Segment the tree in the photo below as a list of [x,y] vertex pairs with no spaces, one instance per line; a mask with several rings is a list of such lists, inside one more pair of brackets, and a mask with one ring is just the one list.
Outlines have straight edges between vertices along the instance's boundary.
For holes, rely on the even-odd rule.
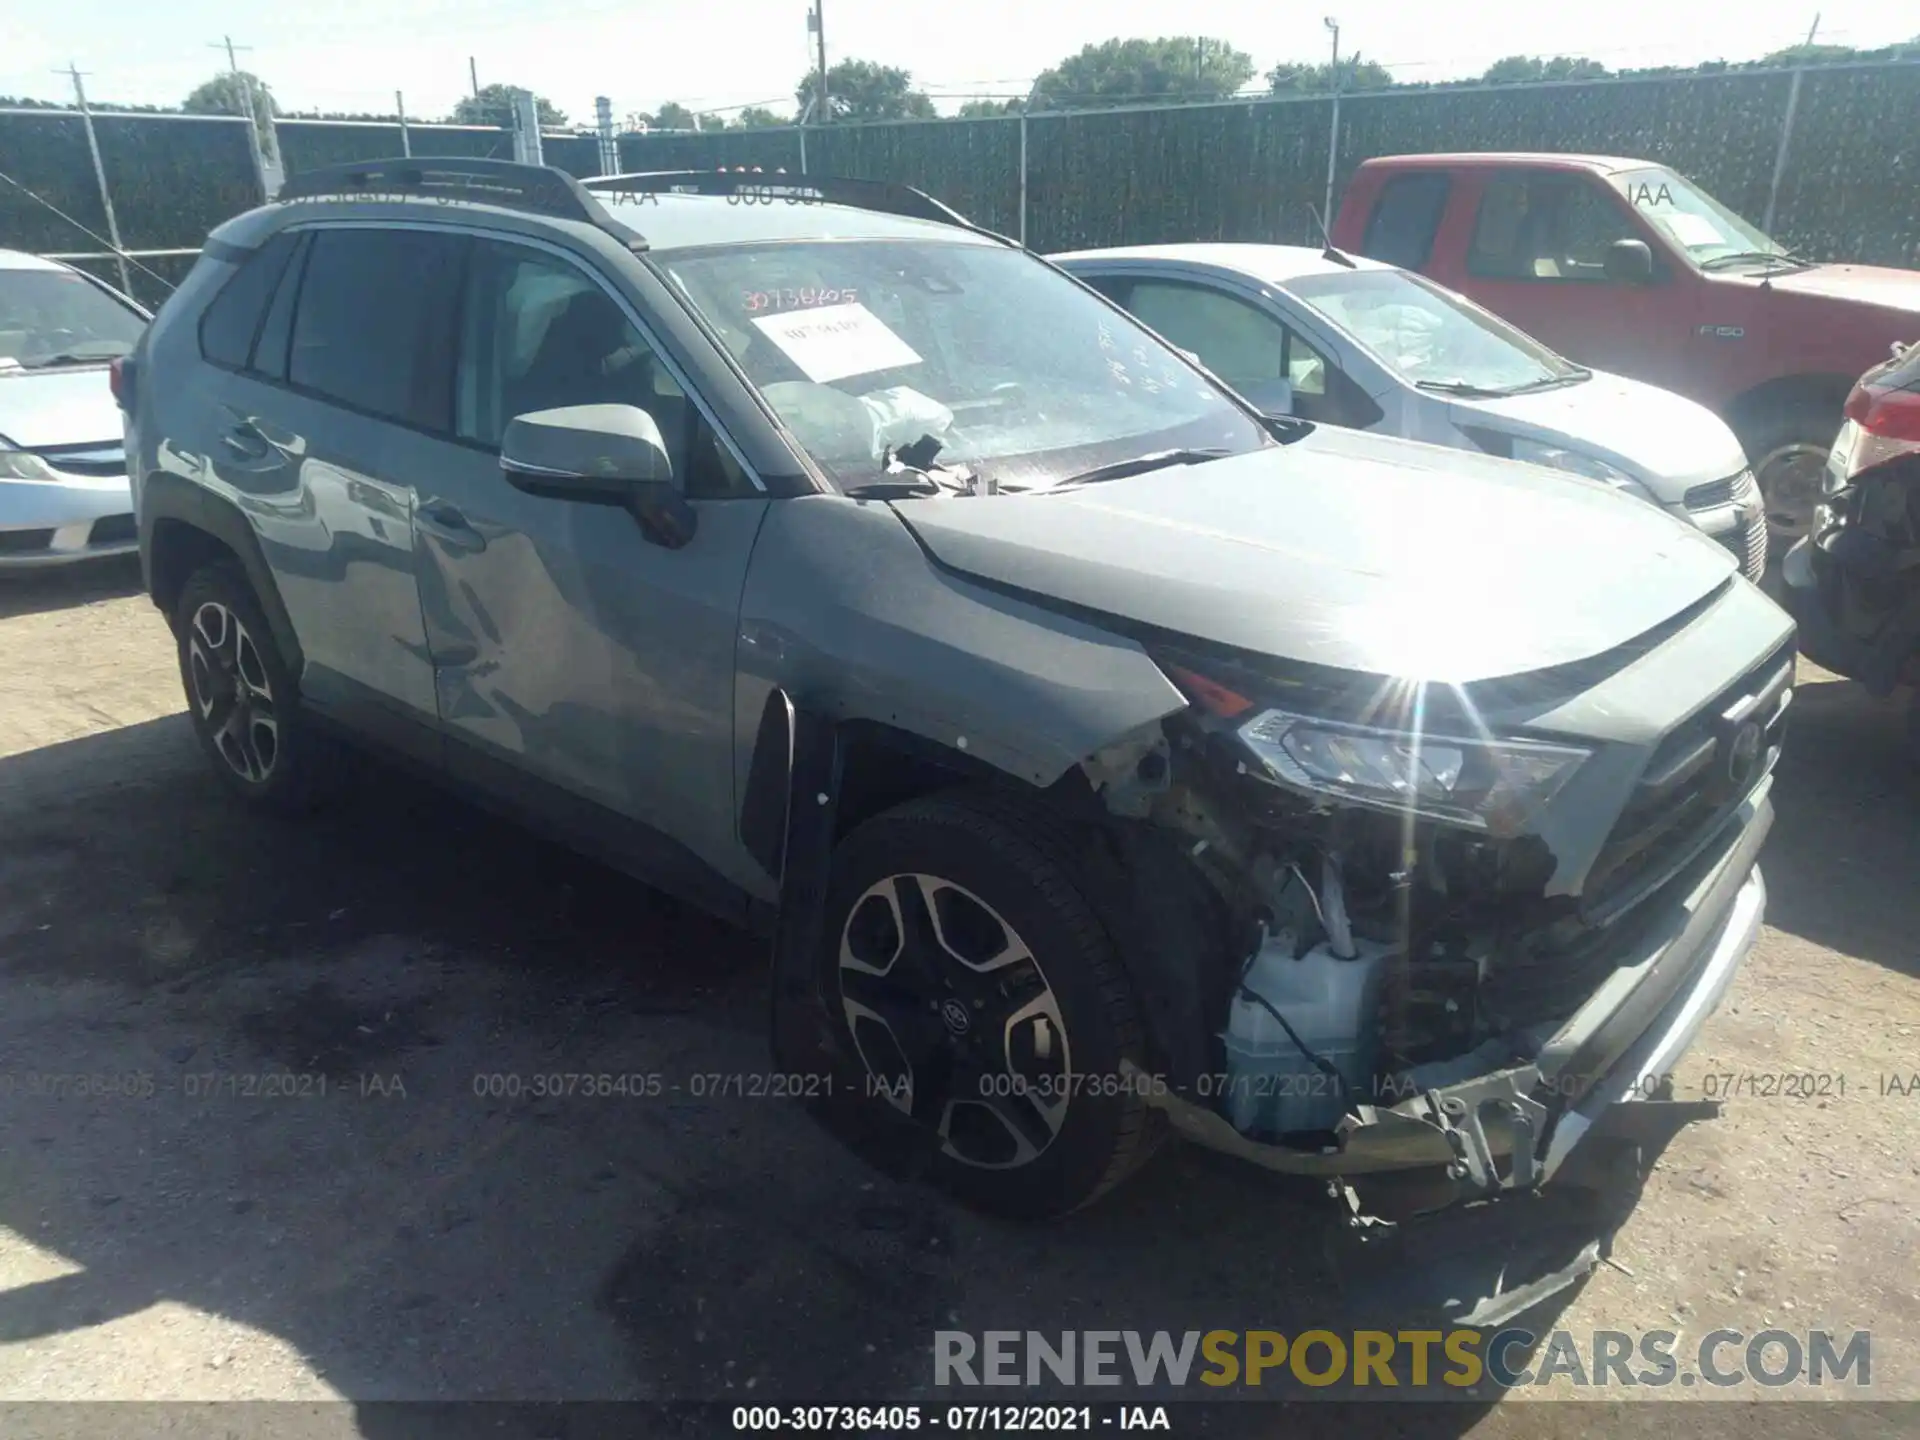
[[1112,39],[1088,46],[1042,73],[1035,82],[1031,102],[1034,108],[1062,109],[1098,107],[1117,104],[1219,100],[1233,95],[1254,76],[1253,58],[1223,41],[1201,37],[1164,37],[1157,39]]
[[[1278,96],[1329,93],[1335,88],[1334,66],[1330,63],[1305,65],[1282,62],[1266,73],[1270,93]],[[1339,65],[1339,88],[1344,93],[1392,88],[1395,82],[1390,72],[1378,62],[1363,59],[1357,52]]]
[[654,129],[692,131],[701,128],[698,117],[689,109],[677,102],[669,101],[660,106],[651,117],[644,117]]
[[1481,83],[1496,84],[1548,81],[1581,81],[1605,78],[1610,72],[1599,62],[1581,57],[1556,56],[1546,59],[1535,56],[1514,55],[1497,60],[1481,77]]
[[247,113],[246,87],[250,85],[253,99],[253,115],[256,131],[271,154],[272,119],[280,113],[269,87],[257,77],[247,72],[226,71],[217,75],[195,88],[182,103],[182,111],[191,114],[240,116]]
[[734,127],[743,129],[779,127],[793,125],[793,119],[778,113],[767,107],[755,105],[746,107],[739,112],[734,121]]
[[[910,71],[865,60],[847,59],[828,68],[827,86],[832,118],[856,121],[877,121],[935,118],[937,113],[930,98],[912,87]],[[817,72],[808,72],[796,86],[796,100],[803,113],[817,95],[818,81]],[[816,113],[813,120],[824,118]]]
[[[482,87],[477,95],[463,97],[456,106],[450,118],[454,124],[494,126],[511,129],[514,125],[514,99],[516,87],[497,83]],[[535,103],[539,124],[544,128],[558,128],[567,125],[567,116],[544,97],[535,95]]]
[[957,113],[959,118],[967,119],[1000,117],[1019,114],[1027,108],[1027,102],[1019,97],[1000,100],[978,98],[963,102]]

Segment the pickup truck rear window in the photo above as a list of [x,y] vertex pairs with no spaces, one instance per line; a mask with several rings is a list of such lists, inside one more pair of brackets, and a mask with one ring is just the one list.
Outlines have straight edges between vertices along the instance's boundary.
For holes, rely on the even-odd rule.
[[1443,172],[1403,174],[1388,179],[1377,200],[1362,237],[1361,252],[1364,256],[1406,269],[1418,270],[1429,260],[1437,230],[1447,202],[1451,179]]

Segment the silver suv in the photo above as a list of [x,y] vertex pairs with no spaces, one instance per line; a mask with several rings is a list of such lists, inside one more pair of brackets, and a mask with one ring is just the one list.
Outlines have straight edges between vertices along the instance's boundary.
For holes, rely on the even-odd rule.
[[124,370],[144,575],[175,633],[192,719],[221,779],[250,802],[304,806],[322,790],[339,735],[398,756],[772,942],[777,1086],[894,1129],[953,1191],[1001,1213],[1053,1215],[1100,1196],[1174,1132],[1278,1170],[1317,1176],[1376,1219],[1539,1186],[1568,1161],[1675,1115],[1660,1082],[1726,989],[1760,927],[1769,788],[1793,675],[1793,626],[1712,540],[1602,484],[1503,460],[1262,415],[1090,288],[915,191],[873,182],[700,172],[596,179],[494,162],[395,161],[301,176],[278,201],[221,225]]

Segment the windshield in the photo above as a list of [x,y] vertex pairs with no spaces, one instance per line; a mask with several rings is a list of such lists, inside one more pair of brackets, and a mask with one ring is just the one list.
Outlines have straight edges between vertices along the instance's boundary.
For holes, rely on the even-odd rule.
[[1617,190],[1680,251],[1699,264],[1735,255],[1753,256],[1757,264],[1769,264],[1764,256],[1787,256],[1785,248],[1685,179],[1663,168],[1647,168],[1615,173],[1608,177]]
[[9,361],[26,368],[105,361],[131,353],[147,322],[140,315],[79,274],[67,271],[0,268],[0,365]]
[[654,256],[714,328],[758,389],[819,465],[844,486],[878,479],[887,451],[906,447],[923,464],[926,435],[938,442],[933,464],[967,469],[1006,488],[1035,488],[1105,465],[1168,449],[1244,452],[1272,442],[1263,429],[1184,360],[1117,311],[1023,252],[997,245],[932,241],[840,241],[716,247]]
[[1286,291],[1329,319],[1402,377],[1419,384],[1502,391],[1582,378],[1588,373],[1549,350],[1509,324],[1468,301],[1404,271],[1356,271],[1313,276],[1287,282]]

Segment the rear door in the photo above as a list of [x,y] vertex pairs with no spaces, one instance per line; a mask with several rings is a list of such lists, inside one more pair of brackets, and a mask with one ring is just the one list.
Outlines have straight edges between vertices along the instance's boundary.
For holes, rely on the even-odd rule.
[[[466,271],[455,360],[453,444],[422,487],[416,518],[424,609],[450,769],[524,811],[551,818],[575,841],[696,901],[727,902],[710,880],[748,878],[735,827],[733,702],[738,614],[745,572],[768,499],[640,320],[639,306],[584,255],[519,238],[478,236]],[[509,419],[534,410],[593,403],[630,403],[652,414],[699,518],[692,541],[676,551],[650,542],[624,510],[525,493],[505,482],[499,445]]]
[[[451,330],[458,249],[451,237],[426,231],[362,224],[288,230],[266,248],[211,305],[202,326],[202,352],[219,368],[209,463],[252,524],[304,653],[303,698],[380,741],[437,761],[437,716],[414,565],[412,534],[413,484],[434,469],[443,447],[451,401],[440,364]],[[272,299],[248,326],[248,286],[269,284]]]

